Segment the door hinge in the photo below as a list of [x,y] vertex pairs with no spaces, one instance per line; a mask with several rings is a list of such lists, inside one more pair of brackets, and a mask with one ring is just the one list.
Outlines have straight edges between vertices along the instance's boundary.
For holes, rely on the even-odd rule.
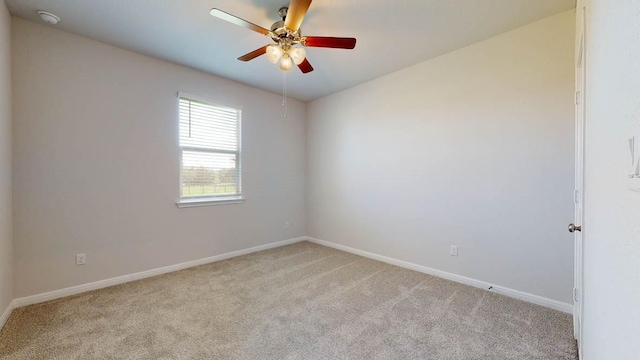
[[576,91],[575,94],[575,105],[580,105],[580,95],[581,95],[580,91]]
[[573,291],[573,298],[574,302],[578,302],[578,288],[575,288],[574,286]]

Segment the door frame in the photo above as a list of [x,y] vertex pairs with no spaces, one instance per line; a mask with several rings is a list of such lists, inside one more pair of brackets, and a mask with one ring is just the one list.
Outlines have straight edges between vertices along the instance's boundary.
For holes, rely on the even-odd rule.
[[585,6],[576,9],[577,30],[576,37],[578,47],[577,48],[575,68],[575,86],[575,184],[574,201],[575,207],[574,224],[582,226],[583,231],[574,231],[574,288],[573,293],[574,307],[573,311],[574,327],[574,335],[578,343],[578,349],[581,350],[583,321],[583,297],[584,289],[583,274],[584,214],[584,171],[585,165],[584,158],[585,148],[586,98],[585,94],[586,86],[585,56],[586,47],[585,24]]

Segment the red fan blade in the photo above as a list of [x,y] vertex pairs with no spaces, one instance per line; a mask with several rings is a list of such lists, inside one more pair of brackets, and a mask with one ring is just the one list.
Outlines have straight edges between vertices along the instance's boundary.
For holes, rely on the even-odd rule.
[[298,66],[301,71],[306,74],[314,70],[314,69],[306,58],[305,58],[302,63],[301,62]]
[[310,36],[303,39],[302,43],[304,46],[313,47],[335,48],[346,49],[354,49],[356,44],[356,38],[346,38],[326,37]]
[[290,3],[285,20],[285,27],[293,31],[297,31],[299,29],[302,22],[307,12],[312,0],[291,0]]
[[247,28],[247,29],[255,31],[264,35],[269,35],[269,30],[249,22],[245,20],[225,12],[216,8],[214,8],[210,11],[210,15],[240,26]]
[[238,60],[243,61],[249,61],[266,53],[267,45],[263,47],[255,50],[238,58]]

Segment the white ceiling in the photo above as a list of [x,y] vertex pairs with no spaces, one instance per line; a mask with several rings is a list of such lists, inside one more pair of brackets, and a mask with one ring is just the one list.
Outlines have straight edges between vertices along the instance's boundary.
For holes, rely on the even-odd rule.
[[[287,74],[288,96],[304,101],[312,100],[384,75],[574,7],[574,0],[314,0],[301,28],[303,35],[356,37],[358,41],[355,50],[307,48],[307,57],[316,70],[306,75],[295,69]],[[267,28],[278,19],[277,12],[279,8],[288,4],[288,0],[91,0],[5,0],[13,16],[41,22],[35,11],[40,9],[52,12],[63,19],[56,28],[137,52],[176,63],[277,93],[282,92],[282,72],[263,57],[247,63],[236,60],[240,56],[269,43],[269,39],[259,34],[210,16],[209,10],[215,7]]]

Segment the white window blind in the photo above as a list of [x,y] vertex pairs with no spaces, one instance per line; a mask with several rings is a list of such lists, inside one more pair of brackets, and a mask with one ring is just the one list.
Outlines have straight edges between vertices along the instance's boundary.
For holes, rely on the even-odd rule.
[[213,105],[179,94],[179,118],[181,158],[180,169],[181,178],[180,185],[180,200],[221,200],[233,198],[241,198],[241,110]]

